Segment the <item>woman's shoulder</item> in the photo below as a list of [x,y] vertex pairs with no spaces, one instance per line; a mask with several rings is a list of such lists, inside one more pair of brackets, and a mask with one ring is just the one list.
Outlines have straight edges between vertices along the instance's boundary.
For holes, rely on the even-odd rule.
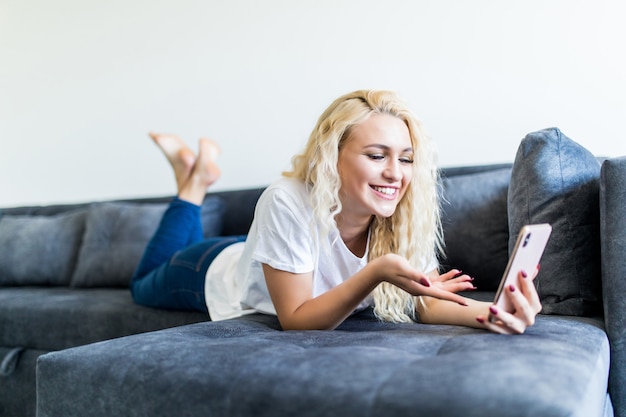
[[285,221],[285,218],[292,218],[298,222],[310,220],[312,211],[307,188],[303,181],[292,178],[282,177],[271,184],[265,189],[257,203],[255,213],[255,218],[263,222],[269,221],[271,219]]
[[260,201],[272,200],[285,201],[294,203],[299,205],[304,203],[308,203],[308,195],[309,193],[303,181],[293,178],[285,177],[281,177],[268,186],[262,195]]
[[300,193],[302,192],[306,192],[306,187],[303,181],[297,178],[285,177],[284,176],[279,178],[272,183],[266,188],[269,190],[283,190],[289,192],[296,192]]

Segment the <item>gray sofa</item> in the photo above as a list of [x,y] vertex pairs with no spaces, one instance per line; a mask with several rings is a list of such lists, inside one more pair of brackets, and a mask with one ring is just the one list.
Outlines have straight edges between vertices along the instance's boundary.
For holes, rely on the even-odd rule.
[[[598,160],[555,128],[528,134],[511,164],[446,168],[442,170],[443,217],[448,257],[440,259],[443,267],[458,267],[475,277],[479,291],[467,295],[487,301],[492,298],[520,223],[550,221],[554,230],[536,282],[545,310],[523,336],[505,336],[458,326],[381,323],[369,311],[350,317],[336,331],[282,331],[275,317],[257,314],[214,323],[201,313],[155,310],[133,304],[126,286],[144,244],[155,227],[167,198],[41,207],[3,208],[0,215],[0,416],[8,416],[242,416],[421,415],[446,416],[626,416],[626,301],[620,296],[626,293],[626,157]],[[246,233],[261,188],[208,193],[204,208],[205,234],[234,235]]]

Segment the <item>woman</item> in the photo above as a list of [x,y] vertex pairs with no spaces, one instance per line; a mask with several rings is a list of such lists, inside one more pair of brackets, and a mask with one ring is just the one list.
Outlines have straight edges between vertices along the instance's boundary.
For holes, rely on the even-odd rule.
[[208,311],[213,321],[253,312],[276,314],[283,329],[333,329],[352,313],[373,305],[376,315],[384,321],[408,322],[417,318],[424,323],[440,323],[482,327],[500,333],[523,333],[542,308],[531,277],[521,270],[519,289],[511,285],[506,293],[515,308],[513,312],[500,311],[490,304],[461,297],[457,292],[474,289],[471,278],[456,269],[439,275],[436,252],[443,247],[434,152],[419,123],[402,101],[392,92],[363,90],[344,95],[333,102],[320,117],[302,154],[293,159],[293,169],[266,189],[258,202],[248,237],[201,240],[199,209],[207,189],[220,175],[216,164],[217,146],[209,139],[201,139],[197,158],[178,137],[167,135],[151,135],[173,166],[179,191],[149,246],[130,285],[137,303],[165,308],[190,308]]

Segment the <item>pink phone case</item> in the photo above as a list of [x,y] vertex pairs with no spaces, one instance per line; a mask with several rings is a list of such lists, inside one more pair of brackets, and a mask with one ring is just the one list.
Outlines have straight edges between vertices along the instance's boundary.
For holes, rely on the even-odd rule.
[[518,289],[518,275],[520,271],[524,271],[530,276],[534,273],[539,262],[551,233],[552,229],[551,225],[547,224],[535,224],[522,227],[518,236],[515,247],[506,268],[494,300],[494,304],[499,308],[508,312],[512,312],[513,308],[508,297],[503,294],[505,288],[513,283]]

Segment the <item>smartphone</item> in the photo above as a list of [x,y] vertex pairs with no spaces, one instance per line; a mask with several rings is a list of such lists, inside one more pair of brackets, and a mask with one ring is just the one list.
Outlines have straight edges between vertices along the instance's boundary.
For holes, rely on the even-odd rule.
[[[534,273],[543,253],[551,233],[552,229],[551,224],[535,224],[522,226],[513,251],[506,268],[495,296],[494,303],[498,308],[508,312],[513,311],[513,307],[510,302],[507,296],[503,294],[505,288],[512,284],[519,289],[518,278],[519,272],[523,270],[530,275]],[[495,318],[490,315],[488,320],[493,321]]]

